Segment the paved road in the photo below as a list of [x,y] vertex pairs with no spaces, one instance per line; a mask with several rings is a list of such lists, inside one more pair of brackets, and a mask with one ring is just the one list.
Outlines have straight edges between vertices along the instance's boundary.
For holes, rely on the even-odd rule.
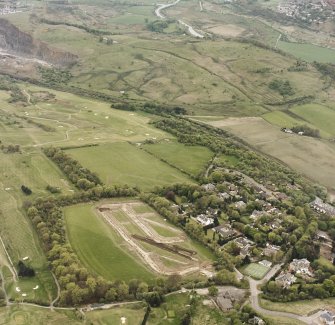
[[165,9],[173,6],[177,4],[180,0],[176,0],[175,2],[166,4],[159,5],[159,6],[155,11],[156,16],[162,19],[163,19],[167,18],[162,14],[161,15],[161,11]]
[[[161,4],[155,11],[156,16],[162,19],[163,19],[167,18],[161,13],[161,11],[170,7],[174,6],[180,2],[180,0],[176,0],[175,2],[166,4]],[[181,20],[178,20],[179,23],[184,26],[188,28],[189,33],[193,36],[199,38],[204,38],[204,35],[201,34],[194,30],[194,28],[190,25]]]
[[250,289],[251,297],[250,295],[251,303],[253,309],[261,314],[274,317],[283,317],[288,318],[295,319],[309,325],[317,324],[317,320],[323,311],[319,311],[309,316],[305,315],[299,315],[285,312],[268,310],[260,306],[259,301],[259,295],[261,292],[258,287],[268,281],[282,268],[282,264],[278,264],[273,267],[262,280],[257,281],[249,277],[248,278],[250,285]]

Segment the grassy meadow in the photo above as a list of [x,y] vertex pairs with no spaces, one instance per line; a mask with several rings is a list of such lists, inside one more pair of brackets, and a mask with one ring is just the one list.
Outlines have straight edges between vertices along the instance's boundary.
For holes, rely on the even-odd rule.
[[[165,304],[158,308],[152,308],[147,324],[150,325],[169,325],[167,324],[177,325],[181,324],[181,319],[189,305],[190,301],[190,295],[187,293],[180,293],[167,296],[166,299]],[[200,297],[197,305],[196,309],[192,318],[192,324],[195,325],[204,325],[202,324],[211,325],[228,324],[227,317],[220,312],[216,308],[209,306],[204,306]]]
[[4,307],[0,308],[0,325],[26,325],[39,324],[43,325],[56,324],[72,325],[87,324],[112,325],[121,325],[121,317],[125,317],[125,321],[124,325],[140,325],[144,317],[145,309],[141,304],[130,304],[105,310],[98,310],[87,312],[85,314],[85,320],[82,319],[82,314],[73,310],[62,310],[56,309],[52,311],[42,308],[31,306],[13,305],[9,307]]
[[335,109],[330,108],[326,106],[315,104],[308,104],[294,107],[290,109],[293,113],[297,115],[309,123],[313,124],[317,129],[326,134],[330,138],[335,138]]
[[152,189],[156,186],[160,186],[175,183],[193,182],[184,174],[149,154],[137,146],[124,142],[106,144],[95,147],[82,148],[67,150],[70,155],[82,163],[82,165],[97,173],[106,184],[127,184],[131,186],[137,186],[143,190],[147,190]]
[[305,300],[293,302],[280,303],[276,302],[272,302],[264,299],[260,299],[260,304],[263,308],[271,310],[280,311],[301,315],[305,315],[310,314],[320,309],[333,309],[335,306],[335,298],[330,298],[328,299],[321,299]]
[[94,272],[103,276],[107,279],[112,280],[119,279],[128,281],[134,278],[142,280],[150,280],[153,276],[151,272],[130,253],[124,245],[123,241],[113,229],[103,221],[101,217],[96,214],[93,210],[94,207],[90,204],[84,204],[65,208],[65,216],[68,238],[73,248],[80,259],[88,268]]
[[213,156],[213,154],[208,148],[199,146],[187,146],[183,144],[173,141],[167,141],[166,140],[159,143],[144,145],[145,150],[151,153],[156,157],[168,162],[170,164],[177,167],[177,168],[186,172],[191,175],[196,176],[202,172]]
[[[213,115],[250,116],[259,115],[267,111],[263,104],[281,102],[284,98],[267,86],[273,79],[290,80],[295,93],[290,98],[312,95],[319,97],[326,96],[320,74],[310,65],[306,71],[293,71],[288,69],[296,64],[296,59],[247,43],[222,39],[197,41],[189,36],[175,34],[171,37],[165,33],[152,33],[146,27],[145,19],[152,20],[154,7],[151,2],[140,6],[134,6],[129,3],[123,3],[111,8],[101,4],[84,10],[92,11],[92,16],[105,10],[106,18],[103,29],[115,33],[112,38],[116,42],[111,45],[99,41],[99,37],[82,30],[63,25],[51,25],[43,24],[29,27],[29,21],[21,25],[27,29],[34,28],[35,37],[57,48],[61,48],[77,55],[80,59],[80,64],[71,67],[72,78],[69,84],[80,88],[94,90],[111,95],[115,98],[154,101],[175,105],[182,105],[188,109],[190,114]],[[234,15],[202,12],[201,14],[214,21],[203,26],[205,30],[214,28],[228,32],[235,29],[249,31],[273,46],[280,33],[261,21]],[[173,12],[177,16],[186,14],[197,26],[198,14],[198,4],[185,2],[177,5]],[[71,13],[73,22],[84,18]],[[177,28],[172,23],[171,32]],[[14,22],[20,25],[19,21]]]
[[293,43],[289,42],[279,41],[278,44],[278,48],[308,62],[313,62],[315,61],[323,63],[330,63],[335,64],[335,51],[331,49],[311,44],[303,43]]
[[0,325],[15,325],[48,324],[53,324],[76,325],[83,324],[75,313],[74,311],[62,311],[56,310],[52,311],[48,310],[48,309],[30,306],[25,306],[13,305],[9,307],[4,307],[0,308]]
[[241,118],[239,119],[228,119],[220,121],[208,122],[210,124],[227,130],[238,137],[243,139],[253,147],[260,151],[281,161],[298,172],[303,174],[312,180],[321,184],[330,189],[334,188],[335,177],[333,171],[335,167],[335,145],[331,142],[314,138],[283,133],[279,127],[273,125],[261,118]]
[[[107,325],[117,325],[121,324],[126,325],[138,325],[142,324],[142,323],[146,309],[144,306],[138,305],[129,305],[127,306],[122,306],[105,310],[99,310],[93,311],[86,313],[86,317],[88,322],[92,324]],[[121,318],[124,318],[125,323],[121,323]]]

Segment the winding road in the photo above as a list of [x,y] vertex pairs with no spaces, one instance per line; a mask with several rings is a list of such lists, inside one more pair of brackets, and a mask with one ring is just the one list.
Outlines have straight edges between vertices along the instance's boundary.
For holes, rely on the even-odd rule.
[[[163,19],[167,18],[160,12],[163,10],[176,5],[181,1],[179,0],[174,1],[176,2],[165,4],[161,4],[155,11],[156,16],[162,19]],[[193,36],[199,38],[204,38],[204,35],[203,35],[199,33],[190,25],[181,20],[178,20],[178,23],[186,27],[187,27],[189,33]]]
[[277,317],[281,317],[294,319],[310,325],[317,324],[317,320],[323,312],[322,310],[315,313],[309,316],[305,315],[301,315],[290,313],[265,309],[259,305],[259,296],[262,292],[257,288],[263,284],[270,280],[281,268],[283,264],[277,264],[270,270],[262,280],[257,281],[249,277],[248,278],[250,286],[250,295],[251,305],[254,310],[259,313],[266,316]]

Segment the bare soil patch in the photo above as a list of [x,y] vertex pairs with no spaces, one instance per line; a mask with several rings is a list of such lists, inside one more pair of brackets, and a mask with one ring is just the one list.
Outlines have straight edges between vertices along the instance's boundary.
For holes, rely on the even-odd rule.
[[206,29],[210,32],[221,36],[230,37],[236,37],[241,35],[245,30],[245,29],[236,25],[230,24],[226,24],[224,25],[206,26],[205,29]]
[[[147,213],[149,212],[139,213],[135,212],[134,206],[143,204],[140,202],[126,202],[118,203],[104,204],[97,208],[98,212],[105,220],[122,238],[127,248],[135,253],[146,264],[154,271],[159,274],[170,275],[176,273],[183,275],[196,272],[200,272],[204,269],[210,270],[210,266],[208,262],[203,262],[195,252],[188,253],[189,249],[182,247],[187,240],[186,235],[180,230],[170,225],[163,220],[159,225],[162,228],[168,230],[170,234],[173,233],[173,236],[158,234],[154,227],[159,222],[150,220],[150,215],[155,213]],[[124,221],[121,221],[120,212],[124,214]],[[177,248],[174,252],[172,248]]]

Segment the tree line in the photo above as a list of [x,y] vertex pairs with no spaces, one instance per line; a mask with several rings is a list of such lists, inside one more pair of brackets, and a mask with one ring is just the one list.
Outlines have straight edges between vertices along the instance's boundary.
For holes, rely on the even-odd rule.
[[[155,126],[176,136],[179,142],[189,145],[200,145],[208,148],[218,155],[224,155],[238,157],[238,162],[234,168],[254,179],[261,184],[272,183],[276,184],[280,190],[290,196],[296,205],[302,205],[314,199],[316,195],[325,199],[326,193],[322,188],[313,184],[285,166],[275,161],[249,149],[246,144],[223,130],[217,129],[202,123],[191,121],[181,117],[173,116],[169,116],[153,122]],[[293,182],[302,186],[302,191],[292,190],[286,186]],[[216,163],[217,166],[230,167],[223,162]]]

